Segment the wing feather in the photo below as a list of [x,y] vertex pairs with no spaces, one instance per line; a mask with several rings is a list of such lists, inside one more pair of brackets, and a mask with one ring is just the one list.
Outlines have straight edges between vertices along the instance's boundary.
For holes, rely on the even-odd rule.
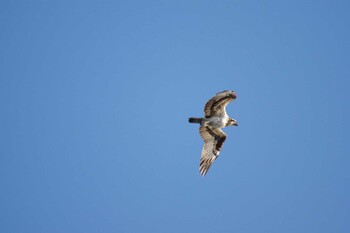
[[224,91],[219,93],[218,93],[206,103],[204,110],[205,116],[207,118],[215,116],[222,117],[226,115],[226,111],[225,109],[228,104],[233,100],[237,97],[236,96],[235,92],[231,91]]
[[219,154],[226,138],[226,134],[220,129],[219,128],[215,128],[215,129],[209,126],[205,125],[204,125],[199,128],[199,130],[200,134],[204,142],[204,145],[202,151],[200,162],[199,170],[202,175],[205,175],[208,171],[212,163],[215,161]]

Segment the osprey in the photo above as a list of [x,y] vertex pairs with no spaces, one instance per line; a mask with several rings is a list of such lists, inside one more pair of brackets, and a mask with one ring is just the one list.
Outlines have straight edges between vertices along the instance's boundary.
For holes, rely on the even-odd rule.
[[204,142],[204,144],[200,160],[199,171],[203,176],[207,173],[212,163],[215,161],[219,154],[226,138],[226,134],[220,129],[229,126],[239,126],[236,120],[229,117],[226,112],[226,107],[232,100],[236,99],[236,93],[230,90],[226,90],[218,93],[207,102],[204,108],[205,118],[196,118],[192,117],[188,119],[190,123],[199,123],[200,125],[199,132]]

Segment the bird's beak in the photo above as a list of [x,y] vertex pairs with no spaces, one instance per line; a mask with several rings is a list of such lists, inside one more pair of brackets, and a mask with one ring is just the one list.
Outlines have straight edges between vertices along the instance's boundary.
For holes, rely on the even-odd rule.
[[238,126],[238,122],[235,120],[234,119],[233,124],[234,126]]

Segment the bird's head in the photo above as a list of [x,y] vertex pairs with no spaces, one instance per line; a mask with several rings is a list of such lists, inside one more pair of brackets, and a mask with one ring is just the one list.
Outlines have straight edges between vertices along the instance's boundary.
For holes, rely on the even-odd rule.
[[227,124],[227,126],[238,126],[238,122],[234,119],[230,118]]

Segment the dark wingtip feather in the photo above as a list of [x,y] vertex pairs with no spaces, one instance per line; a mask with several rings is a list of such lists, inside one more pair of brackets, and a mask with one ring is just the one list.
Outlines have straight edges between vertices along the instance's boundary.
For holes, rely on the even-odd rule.
[[202,176],[205,176],[206,175],[208,171],[211,166],[212,162],[216,159],[213,160],[209,159],[201,159],[200,164],[199,171]]

